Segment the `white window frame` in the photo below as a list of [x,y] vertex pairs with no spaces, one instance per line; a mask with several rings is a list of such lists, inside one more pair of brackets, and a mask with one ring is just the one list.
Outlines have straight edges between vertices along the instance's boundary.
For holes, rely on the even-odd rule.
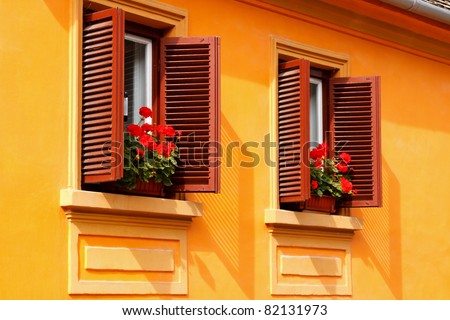
[[[125,40],[131,41],[137,43],[145,45],[145,55],[144,64],[143,68],[138,68],[139,72],[134,78],[135,87],[137,90],[136,95],[141,96],[145,94],[144,103],[138,106],[132,106],[135,108],[134,113],[134,117],[135,118],[131,119],[132,123],[138,123],[140,119],[138,109],[143,105],[152,108],[152,95],[153,93],[151,88],[153,87],[152,70],[152,40],[147,38],[141,37],[133,34],[125,33]],[[135,84],[144,78],[147,84],[144,92],[140,92],[140,86]],[[151,119],[147,117],[146,122],[151,123]]]
[[311,147],[316,147],[316,145],[323,142],[323,103],[322,99],[323,95],[323,83],[322,79],[310,77],[310,87],[314,86],[316,90],[310,90],[310,133]]

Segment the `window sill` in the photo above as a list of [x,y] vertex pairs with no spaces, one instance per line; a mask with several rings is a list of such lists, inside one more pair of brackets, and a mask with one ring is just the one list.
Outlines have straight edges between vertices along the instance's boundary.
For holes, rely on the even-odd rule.
[[63,189],[60,193],[60,206],[67,212],[85,212],[109,214],[132,216],[177,219],[186,220],[190,220],[194,217],[198,217],[202,215],[202,204],[189,201],[133,196],[86,191],[73,189]]
[[68,221],[69,261],[69,277],[68,290],[69,294],[140,294],[179,295],[188,293],[187,245],[187,230],[194,218],[202,215],[202,205],[194,202],[177,200],[121,195],[70,189],[60,190],[60,205],[63,209]]
[[320,213],[299,212],[277,209],[266,209],[265,214],[265,223],[270,227],[304,229],[345,232],[346,233],[353,233],[354,231],[362,229],[362,222],[356,217],[332,215],[327,215]]

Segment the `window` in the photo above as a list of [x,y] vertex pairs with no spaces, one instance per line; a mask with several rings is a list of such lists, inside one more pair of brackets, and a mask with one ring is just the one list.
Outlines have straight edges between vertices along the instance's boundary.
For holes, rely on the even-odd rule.
[[[119,180],[123,171],[122,155],[123,147],[124,115],[127,122],[133,122],[139,107],[143,105],[151,105],[159,123],[165,123],[184,133],[178,145],[180,150],[180,167],[172,178],[174,185],[167,191],[176,192],[218,192],[220,173],[215,154],[211,152],[212,146],[215,142],[220,141],[220,102],[219,37],[160,38],[134,32],[125,34],[125,18],[122,9],[109,9],[85,15],[83,31],[83,51],[82,60],[83,68],[82,101],[81,173],[83,186]],[[136,31],[136,26],[127,22],[131,29]]]
[[125,34],[124,89],[125,90],[124,97],[124,113],[125,127],[133,123],[138,123],[140,119],[139,112],[138,113],[140,106],[152,106],[152,90],[147,89],[152,87],[152,41],[153,40],[131,34]]
[[310,135],[311,147],[315,147],[324,141],[323,136],[323,88],[322,79],[310,77]]
[[279,142],[278,157],[278,182],[280,207],[288,209],[295,208],[310,197],[309,156],[309,147],[326,140],[334,152],[346,152],[352,155],[352,166],[353,170],[352,181],[358,193],[340,204],[347,207],[381,206],[380,108],[379,103],[380,77],[337,78],[333,76],[333,71],[328,68],[321,69],[316,63],[312,68],[310,61],[303,59],[294,59],[289,61],[280,61],[278,69],[278,138]]

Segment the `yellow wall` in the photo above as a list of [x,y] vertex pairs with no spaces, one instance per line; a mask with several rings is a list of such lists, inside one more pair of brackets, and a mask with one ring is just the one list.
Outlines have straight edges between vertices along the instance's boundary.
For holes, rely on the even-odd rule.
[[0,188],[0,241],[1,245],[0,284],[2,298],[66,298],[67,243],[66,222],[59,206],[59,190],[67,185],[68,95],[68,54],[69,14],[67,1],[50,0],[42,1],[8,1],[0,2],[0,10],[3,16],[0,26],[0,93],[2,97],[0,123],[2,142],[0,146],[0,178],[2,182]]
[[[250,160],[238,149],[233,149],[231,159],[222,166],[221,195],[193,195],[188,198],[204,203],[204,217],[195,218],[188,231],[188,261],[189,293],[179,298],[206,299],[270,299],[269,282],[269,235],[264,220],[264,210],[270,207],[270,169],[264,164],[261,143],[270,130],[269,107],[270,102],[271,68],[274,59],[271,37],[276,36],[304,44],[349,55],[350,75],[380,75],[382,86],[382,111],[383,209],[354,209],[351,214],[364,220],[364,229],[357,232],[352,241],[353,299],[450,299],[449,218],[450,199],[447,186],[450,175],[445,163],[450,157],[449,142],[450,61],[432,55],[295,13],[270,7],[266,9],[233,0],[164,0],[168,4],[188,10],[188,35],[217,35],[221,36],[222,110],[222,145],[252,141],[258,142],[260,147],[250,149],[260,155],[260,164],[253,168],[241,167],[239,162]],[[0,23],[0,83],[3,114],[0,118],[1,145],[0,228],[1,260],[0,267],[0,298],[53,299],[71,298],[67,293],[67,221],[59,205],[59,190],[68,186],[69,60],[70,1],[47,0],[43,1],[0,1],[0,12],[6,12]]]

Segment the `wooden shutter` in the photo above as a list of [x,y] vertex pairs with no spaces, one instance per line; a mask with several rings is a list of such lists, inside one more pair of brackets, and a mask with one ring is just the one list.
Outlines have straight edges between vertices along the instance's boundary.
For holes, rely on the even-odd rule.
[[219,192],[220,182],[220,163],[219,159],[220,133],[220,65],[219,55],[220,39],[216,37],[190,37],[188,38],[163,38],[161,42],[161,117],[165,124],[171,126],[176,130],[182,131],[182,138],[178,145],[180,152],[180,165],[172,179],[174,185],[167,191],[178,192]]
[[123,164],[122,160],[123,150],[123,56],[124,34],[124,15],[120,9],[110,9],[103,11],[85,15],[83,30],[82,75],[82,109],[81,124],[82,128],[81,149],[81,162],[82,182],[87,183],[93,183],[111,181],[121,178],[123,174]]
[[330,80],[330,101],[332,141],[336,153],[346,152],[351,155],[352,182],[358,193],[342,203],[343,206],[350,207],[381,206],[381,162],[380,119],[380,77],[353,77],[351,78],[334,78]]
[[310,197],[310,189],[309,156],[308,152],[310,131],[309,121],[310,87],[309,79],[310,75],[310,68],[309,61],[302,59],[279,64],[278,76],[278,155],[279,193],[280,203],[297,202],[304,201]]

